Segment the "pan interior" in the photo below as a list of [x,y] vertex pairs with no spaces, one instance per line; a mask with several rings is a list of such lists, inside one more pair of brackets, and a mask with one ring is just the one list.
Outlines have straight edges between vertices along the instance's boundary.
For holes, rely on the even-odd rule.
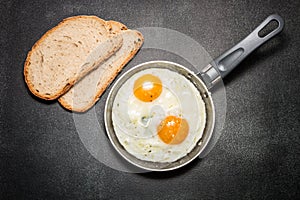
[[[207,89],[205,85],[198,76],[196,76],[193,72],[182,66],[178,64],[166,61],[151,61],[139,65],[133,68],[124,74],[114,85],[108,97],[105,108],[104,117],[106,129],[108,135],[114,147],[120,154],[124,158],[131,163],[143,169],[154,171],[165,171],[175,169],[183,166],[189,163],[201,153],[206,146],[211,137],[214,125],[214,107],[212,99],[210,93]],[[146,161],[138,159],[126,151],[119,141],[114,131],[112,120],[112,109],[114,100],[121,86],[131,77],[136,73],[149,68],[159,68],[168,69],[172,71],[176,72],[182,75],[192,82],[198,90],[205,104],[206,114],[206,123],[204,131],[202,138],[198,141],[196,146],[184,157],[174,162],[168,163],[162,163]]]

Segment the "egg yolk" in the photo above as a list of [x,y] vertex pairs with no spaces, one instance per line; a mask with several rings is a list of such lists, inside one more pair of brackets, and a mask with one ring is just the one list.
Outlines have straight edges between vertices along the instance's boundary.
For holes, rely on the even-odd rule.
[[153,75],[149,74],[145,74],[137,79],[134,83],[134,89],[133,87],[135,97],[144,102],[151,102],[160,96],[160,95],[162,91],[162,84],[161,80],[157,77]]
[[160,124],[157,129],[158,135],[163,142],[167,144],[179,144],[184,141],[184,140],[187,136],[189,131],[189,126],[187,121],[186,120],[179,117],[173,116],[167,116]]

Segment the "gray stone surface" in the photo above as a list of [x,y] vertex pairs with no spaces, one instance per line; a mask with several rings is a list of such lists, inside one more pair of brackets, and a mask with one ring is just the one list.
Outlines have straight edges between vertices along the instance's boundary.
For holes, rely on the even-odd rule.
[[[300,35],[300,1],[248,1],[244,2],[235,0],[225,1],[95,1],[33,1],[0,1],[0,40],[1,46],[0,97],[0,199],[177,199],[295,199],[300,197],[300,158],[300,130],[300,67],[299,63]],[[71,112],[66,111],[55,102],[44,102],[30,95],[23,80],[23,63],[30,48],[43,33],[66,17],[81,14],[94,14],[105,19],[119,20],[131,28],[150,26],[156,26],[174,29],[190,36],[203,45],[214,58],[244,37],[267,16],[273,13],[278,13],[285,19],[286,25],[284,31],[278,36],[251,55],[225,79],[227,94],[227,116],[223,133],[215,148],[205,159],[197,160],[179,170],[163,173],[132,174],[116,171],[100,163],[91,156],[82,144],[77,134]]]

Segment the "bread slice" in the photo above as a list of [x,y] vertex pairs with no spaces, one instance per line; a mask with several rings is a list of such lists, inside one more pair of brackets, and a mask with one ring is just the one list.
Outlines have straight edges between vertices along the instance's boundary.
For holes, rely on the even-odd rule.
[[36,96],[46,100],[52,100],[57,98],[67,91],[80,79],[85,75],[97,67],[97,65],[109,57],[122,46],[122,35],[111,33],[112,26],[107,22],[95,16],[74,16],[66,19],[47,32],[36,42],[27,56],[24,66],[24,72],[25,80],[30,91]]
[[59,103],[64,107],[69,110],[77,112],[83,112],[89,109],[97,102],[101,95],[112,81],[116,77],[118,73],[133,57],[137,52],[143,43],[144,39],[141,33],[135,30],[127,30],[126,26],[118,22],[111,21],[109,22],[112,26],[112,31],[116,32],[120,32],[123,38],[123,45],[114,55],[104,62],[100,64],[98,68],[90,73],[81,80],[76,84],[66,93],[59,98]]

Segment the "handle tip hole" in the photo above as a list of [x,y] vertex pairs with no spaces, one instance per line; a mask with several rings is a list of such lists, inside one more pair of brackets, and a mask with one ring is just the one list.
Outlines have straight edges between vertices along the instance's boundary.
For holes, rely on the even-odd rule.
[[266,36],[276,29],[277,28],[279,27],[279,22],[273,19],[274,20],[272,20],[258,32],[258,36],[261,38],[265,37]]

